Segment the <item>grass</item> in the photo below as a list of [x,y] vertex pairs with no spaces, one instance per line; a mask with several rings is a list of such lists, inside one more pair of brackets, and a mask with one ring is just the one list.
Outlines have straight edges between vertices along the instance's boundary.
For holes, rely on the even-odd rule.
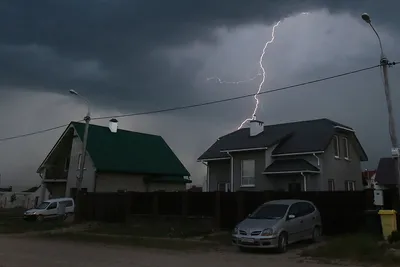
[[394,247],[393,247],[386,243],[381,241],[377,237],[366,234],[357,234],[355,235],[350,235],[334,238],[319,246],[314,248],[308,249],[302,252],[302,256],[320,259],[339,260],[346,260],[350,261],[380,264],[387,265],[400,265],[400,254],[393,251]]
[[40,231],[51,230],[64,227],[67,225],[63,222],[57,221],[31,222],[24,221],[22,216],[25,209],[21,208],[14,208],[12,209],[0,209],[0,234],[14,234],[30,232],[35,231]]
[[62,233],[61,232],[57,233],[45,233],[40,235],[39,238],[44,238],[73,241],[78,242],[100,243],[107,244],[130,246],[139,247],[162,249],[185,251],[194,250],[216,250],[221,246],[217,243],[215,243],[200,241],[191,241],[183,239],[173,238],[168,239],[137,237],[139,236],[129,236],[111,235],[99,234],[80,232],[66,232]]
[[201,236],[205,236],[212,233],[212,229],[195,225],[181,223],[179,224],[175,223],[171,223],[152,221],[153,222],[125,223],[108,223],[104,223],[98,224],[98,226],[87,230],[88,233],[101,234],[120,235],[124,235],[139,237],[158,237],[181,238],[188,238]]

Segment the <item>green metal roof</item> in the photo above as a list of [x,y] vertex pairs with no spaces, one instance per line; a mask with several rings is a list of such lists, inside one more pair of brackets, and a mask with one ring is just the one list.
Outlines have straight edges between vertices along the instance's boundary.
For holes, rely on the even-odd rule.
[[[89,127],[88,136],[87,150],[97,170],[103,172],[135,173],[140,174],[166,175],[171,176],[189,176],[191,175],[161,136],[147,134],[118,129],[117,133],[113,133],[108,129],[110,128],[91,124]],[[83,139],[84,129],[84,123],[76,122],[70,122],[76,130],[80,138]]]

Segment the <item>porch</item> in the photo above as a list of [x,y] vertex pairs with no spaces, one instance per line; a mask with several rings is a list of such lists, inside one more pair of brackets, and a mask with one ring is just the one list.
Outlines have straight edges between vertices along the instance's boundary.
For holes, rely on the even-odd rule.
[[70,166],[70,157],[73,139],[74,137],[74,128],[69,128],[64,132],[62,136],[55,145],[42,163],[38,170],[41,177],[44,188],[43,190],[48,189],[51,198],[62,197],[66,196],[66,191],[69,172]]
[[263,174],[270,178],[270,181],[274,188],[274,190],[283,191],[295,192],[306,191],[319,191],[319,179],[320,169],[316,167],[307,161],[303,159],[281,159],[273,161],[264,171]]

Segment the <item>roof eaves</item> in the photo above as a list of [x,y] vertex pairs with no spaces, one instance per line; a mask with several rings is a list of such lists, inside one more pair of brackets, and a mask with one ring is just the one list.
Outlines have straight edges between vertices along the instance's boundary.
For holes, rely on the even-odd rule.
[[239,152],[253,151],[266,150],[269,148],[267,147],[257,147],[255,148],[250,148],[236,149],[232,149],[220,150],[221,153]]
[[40,173],[46,162],[52,153],[56,148],[66,134],[70,128],[71,126],[74,122],[70,122],[61,135],[50,151],[40,165],[37,170],[36,173]]

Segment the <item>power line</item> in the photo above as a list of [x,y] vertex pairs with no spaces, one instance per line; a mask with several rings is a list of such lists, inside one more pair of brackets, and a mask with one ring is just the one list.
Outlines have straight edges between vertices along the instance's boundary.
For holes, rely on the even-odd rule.
[[[228,98],[195,104],[181,106],[169,108],[150,111],[141,112],[110,116],[95,117],[91,120],[98,120],[114,118],[130,117],[143,115],[147,115],[166,112],[174,111],[193,108],[227,102],[255,96],[254,93],[252,94],[248,94],[235,97]],[[324,81],[338,78],[358,73],[380,67],[382,64],[372,66],[343,73],[335,75],[313,80],[288,86],[273,89],[264,91],[261,91],[258,95],[266,94],[281,91],[312,84],[317,83]],[[18,135],[2,138],[0,138],[0,142],[8,141],[10,140],[22,138],[47,132],[62,128],[67,126],[70,124],[61,125],[45,129],[36,131],[29,133]],[[392,62],[388,64],[391,66],[395,65],[400,63],[400,62]]]
[[[133,113],[111,116],[105,116],[93,118],[92,120],[97,120],[115,118],[127,117],[145,115],[167,112],[198,107],[215,104],[237,100],[245,98],[252,97],[255,95],[254,93],[230,98],[229,98],[201,103],[176,107],[143,112]],[[381,64],[377,65],[348,72],[336,75],[318,79],[292,85],[278,88],[264,91],[261,91],[258,95],[266,94],[290,89],[303,86],[320,82],[341,77],[346,76],[357,73],[373,69],[381,66]],[[393,62],[394,66],[397,62]]]

